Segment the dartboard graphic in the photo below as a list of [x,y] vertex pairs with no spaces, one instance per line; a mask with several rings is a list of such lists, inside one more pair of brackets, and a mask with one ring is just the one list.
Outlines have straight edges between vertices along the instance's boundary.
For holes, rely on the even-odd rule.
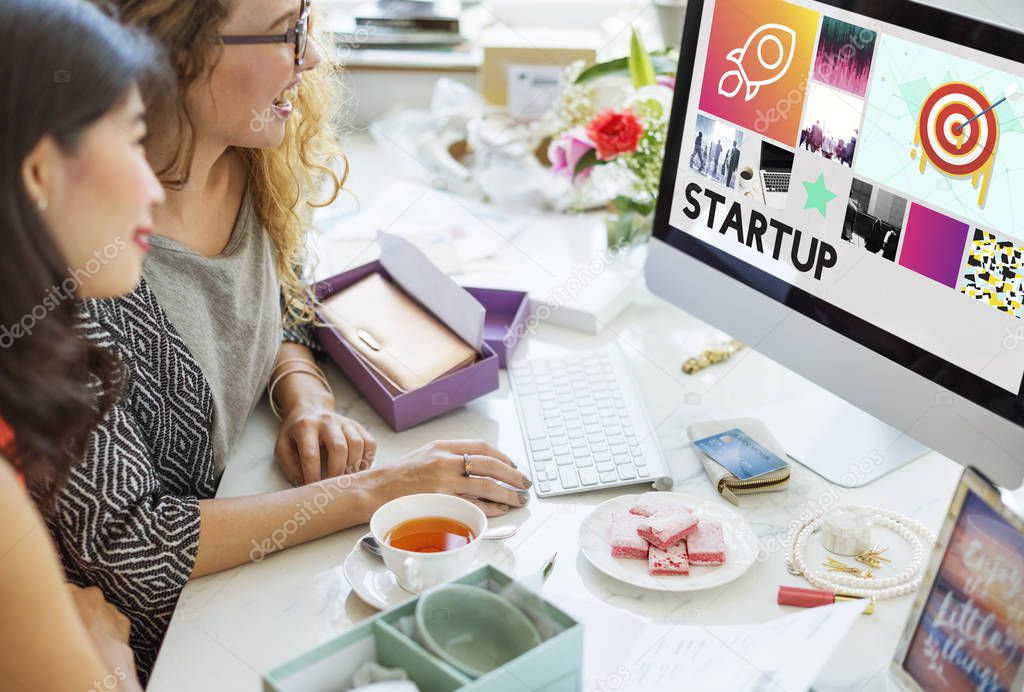
[[920,145],[922,150],[920,170],[924,171],[926,160],[945,174],[958,177],[973,176],[972,182],[976,185],[983,177],[978,205],[983,206],[987,190],[998,137],[998,122],[994,111],[990,110],[971,122],[967,122],[990,107],[990,102],[982,92],[970,84],[959,82],[948,82],[933,90],[921,107],[915,134],[915,145]]

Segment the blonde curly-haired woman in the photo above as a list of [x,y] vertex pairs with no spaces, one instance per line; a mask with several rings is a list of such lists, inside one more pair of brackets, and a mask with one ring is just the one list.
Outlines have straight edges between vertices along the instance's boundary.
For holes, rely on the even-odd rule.
[[[529,482],[506,456],[484,441],[436,441],[387,466],[370,468],[376,443],[361,424],[335,413],[334,397],[313,362],[310,297],[301,277],[310,207],[330,202],[341,188],[348,168],[332,134],[330,116],[339,105],[332,90],[334,65],[324,60],[321,44],[309,36],[309,0],[116,0],[124,22],[143,28],[165,46],[177,71],[176,105],[150,119],[147,154],[166,189],[166,202],[155,215],[152,247],[139,288],[124,299],[86,301],[86,332],[118,355],[127,368],[125,395],[94,432],[85,462],[76,468],[57,498],[58,510],[50,523],[68,570],[77,583],[96,584],[130,619],[140,678],[148,676],[179,593],[188,579],[242,564],[305,503],[327,506],[272,548],[285,548],[367,521],[376,507],[392,498],[415,492],[445,492],[473,498],[492,516],[527,503]],[[219,474],[250,412],[270,382],[274,384],[273,402],[283,419],[274,454],[294,489],[243,498],[214,499]],[[464,455],[471,455],[474,478],[465,475]]]

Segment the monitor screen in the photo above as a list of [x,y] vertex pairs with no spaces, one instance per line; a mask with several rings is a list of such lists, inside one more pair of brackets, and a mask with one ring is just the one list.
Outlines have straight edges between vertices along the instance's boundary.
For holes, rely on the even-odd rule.
[[1024,39],[1009,30],[949,17],[940,11],[899,0],[822,3],[809,0],[704,0],[691,9],[682,50],[655,233],[660,239],[938,383],[1021,423],[1019,407],[1012,404],[1024,382],[1024,100]]

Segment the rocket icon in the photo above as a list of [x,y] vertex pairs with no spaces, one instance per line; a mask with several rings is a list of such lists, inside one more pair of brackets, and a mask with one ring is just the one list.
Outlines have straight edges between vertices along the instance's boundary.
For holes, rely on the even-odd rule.
[[726,72],[721,76],[718,88],[719,93],[726,97],[732,97],[738,94],[741,88],[745,85],[746,89],[744,100],[749,101],[757,94],[761,86],[771,84],[780,79],[788,70],[792,61],[796,42],[796,31],[784,25],[769,23],[759,27],[750,34],[742,48],[737,48],[729,52],[725,59],[735,64],[736,68]]

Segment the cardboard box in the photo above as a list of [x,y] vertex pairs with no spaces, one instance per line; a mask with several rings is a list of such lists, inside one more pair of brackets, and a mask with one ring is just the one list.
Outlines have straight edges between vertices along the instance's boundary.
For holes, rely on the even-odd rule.
[[599,38],[590,31],[554,29],[539,27],[520,27],[512,31],[499,25],[488,30],[482,35],[483,59],[480,75],[480,92],[489,103],[507,107],[514,115],[524,118],[536,117],[548,109],[559,91],[551,87],[563,69],[575,61],[594,62],[596,58],[596,47],[602,44]]

